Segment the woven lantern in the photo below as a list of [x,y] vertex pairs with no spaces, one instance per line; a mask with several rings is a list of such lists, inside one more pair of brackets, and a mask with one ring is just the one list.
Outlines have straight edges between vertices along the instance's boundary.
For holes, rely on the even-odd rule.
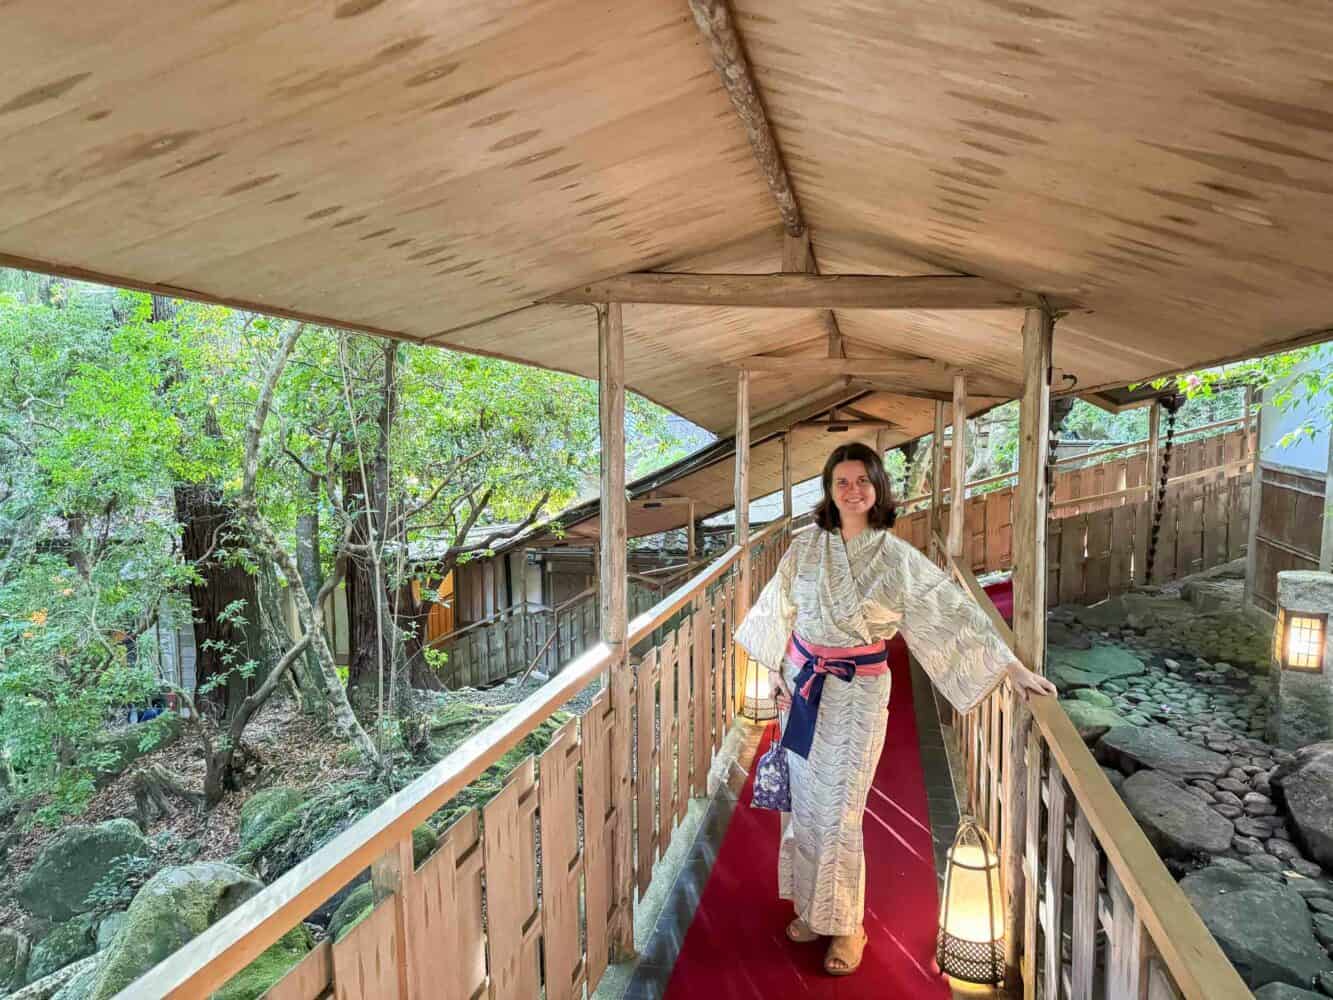
[[978,984],[995,985],[1004,981],[1004,908],[999,859],[988,834],[970,817],[964,817],[948,856],[939,922],[937,958],[941,971],[952,978]]

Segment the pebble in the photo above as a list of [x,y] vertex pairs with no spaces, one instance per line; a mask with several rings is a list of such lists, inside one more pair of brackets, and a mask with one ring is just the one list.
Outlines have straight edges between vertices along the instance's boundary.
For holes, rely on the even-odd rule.
[[1239,854],[1246,855],[1255,855],[1264,853],[1264,847],[1263,843],[1256,839],[1245,836],[1233,836],[1232,846]]
[[1228,819],[1235,819],[1243,815],[1243,808],[1239,805],[1235,805],[1227,803],[1214,803],[1212,807],[1218,813]]
[[1255,853],[1245,858],[1246,863],[1256,870],[1268,874],[1280,873],[1284,867],[1283,863],[1278,859],[1265,853]]

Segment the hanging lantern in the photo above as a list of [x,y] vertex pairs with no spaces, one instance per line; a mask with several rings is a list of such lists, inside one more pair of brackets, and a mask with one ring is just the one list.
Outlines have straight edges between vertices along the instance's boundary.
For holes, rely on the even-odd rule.
[[742,714],[753,721],[758,722],[770,721],[777,717],[777,707],[768,678],[766,669],[760,664],[747,656],[742,709]]
[[952,978],[983,985],[998,985],[1004,981],[1004,909],[999,860],[989,836],[971,817],[964,817],[948,855],[939,923],[937,959],[941,971]]

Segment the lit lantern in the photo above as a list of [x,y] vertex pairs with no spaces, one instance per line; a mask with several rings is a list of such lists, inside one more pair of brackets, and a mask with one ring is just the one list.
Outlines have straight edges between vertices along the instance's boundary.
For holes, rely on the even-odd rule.
[[939,923],[937,958],[941,971],[952,978],[978,984],[997,985],[1004,981],[1004,909],[999,860],[988,834],[970,817],[964,817],[948,855]]
[[747,656],[742,712],[748,718],[757,722],[768,721],[777,718],[777,708],[768,677],[768,672],[762,665]]
[[1311,571],[1284,571],[1277,575],[1277,612],[1270,672],[1271,692],[1268,736],[1270,741],[1285,749],[1292,750],[1333,737],[1333,671],[1328,671],[1329,653],[1328,617],[1333,610],[1333,574]]

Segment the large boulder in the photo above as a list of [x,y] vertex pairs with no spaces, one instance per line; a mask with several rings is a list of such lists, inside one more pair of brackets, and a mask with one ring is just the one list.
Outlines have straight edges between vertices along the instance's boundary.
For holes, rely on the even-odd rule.
[[151,847],[133,822],[126,819],[115,819],[92,826],[73,825],[54,836],[42,849],[33,865],[20,881],[17,893],[18,900],[30,913],[61,923],[94,907],[86,901],[90,891],[116,859],[128,856],[151,857]]
[[1275,981],[1308,988],[1318,974],[1333,969],[1333,961],[1314,937],[1310,912],[1301,894],[1259,873],[1243,873],[1212,865],[1181,880],[1182,889],[1247,984],[1253,989]]
[[1102,763],[1117,767],[1127,774],[1142,768],[1148,768],[1166,771],[1184,778],[1198,777],[1202,778],[1217,777],[1227,774],[1231,766],[1229,759],[1223,755],[1195,745],[1183,739],[1172,730],[1160,725],[1124,726],[1109,730],[1097,744],[1097,754]]
[[1257,1000],[1327,1000],[1327,998],[1309,990],[1283,983],[1274,982],[1266,985],[1255,991],[1254,995]]
[[184,731],[184,723],[180,716],[172,712],[166,712],[156,718],[98,736],[95,748],[97,754],[95,772],[95,781],[98,787],[103,787],[124,771],[138,758],[174,743]]
[[250,874],[234,866],[219,862],[202,862],[160,871],[138,892],[127,913],[124,927],[106,950],[89,993],[89,1000],[107,1000],[260,890],[263,885]]
[[1061,647],[1048,650],[1047,675],[1063,691],[1069,691],[1079,688],[1095,688],[1108,681],[1144,674],[1146,670],[1144,663],[1124,648],[1114,645],[1097,645],[1087,649],[1077,649]]
[[1112,708],[1077,699],[1067,699],[1059,702],[1085,742],[1092,745],[1110,729],[1126,725],[1126,719]]
[[242,806],[239,825],[239,839],[243,846],[256,843],[276,821],[304,803],[307,796],[300,790],[284,786],[277,786],[254,793]]
[[32,983],[75,962],[92,954],[97,950],[95,933],[98,920],[89,915],[81,915],[55,927],[33,947],[26,975],[26,982]]
[[1175,597],[1140,594],[1125,594],[1123,598],[1126,611],[1126,622],[1132,628],[1139,631],[1145,631],[1160,627],[1172,627],[1187,621],[1197,613],[1193,606]]
[[26,971],[29,963],[30,943],[27,937],[16,929],[8,927],[0,927],[0,996],[22,985],[26,980]]
[[312,949],[314,943],[310,933],[304,926],[298,926],[285,935],[227,983],[222,989],[213,994],[210,1000],[258,1000]]
[[1164,857],[1187,860],[1199,855],[1220,853],[1230,848],[1234,834],[1234,825],[1195,795],[1186,793],[1176,784],[1154,771],[1142,769],[1124,781],[1120,792],[1128,807],[1158,852]]
[[1310,745],[1297,751],[1293,759],[1279,766],[1270,779],[1275,799],[1287,810],[1298,841],[1307,853],[1329,871],[1333,873],[1333,740]]
[[333,913],[328,926],[328,934],[335,942],[340,940],[355,926],[370,913],[374,906],[373,887],[368,881],[359,885],[352,890]]

